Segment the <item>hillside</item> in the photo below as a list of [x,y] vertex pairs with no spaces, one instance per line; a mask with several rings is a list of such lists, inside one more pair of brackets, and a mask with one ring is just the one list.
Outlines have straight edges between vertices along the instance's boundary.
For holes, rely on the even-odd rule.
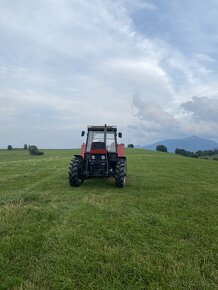
[[45,150],[45,156],[30,157],[26,151],[12,151],[0,150],[0,285],[0,289],[195,289],[217,289],[218,285],[217,261],[218,245],[217,230],[218,174],[218,162],[207,160],[197,160],[169,154],[130,148],[127,152],[128,164],[127,186],[123,189],[115,188],[113,178],[87,180],[81,188],[70,188],[67,179],[68,164],[75,150]]
[[167,146],[169,152],[175,152],[176,147],[177,148],[184,149],[190,151],[195,152],[199,150],[212,150],[218,148],[218,143],[217,143],[214,141],[197,137],[195,136],[191,136],[193,137],[189,137],[182,139],[170,139],[159,141],[153,144],[149,145],[142,146],[140,147],[146,149],[151,150],[155,150],[157,145],[162,144],[166,146]]

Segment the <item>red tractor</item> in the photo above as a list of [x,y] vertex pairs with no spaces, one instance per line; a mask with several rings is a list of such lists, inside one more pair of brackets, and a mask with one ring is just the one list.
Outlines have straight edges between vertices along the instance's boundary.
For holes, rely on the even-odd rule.
[[[74,157],[70,163],[69,172],[69,182],[71,186],[79,186],[83,183],[85,179],[93,177],[109,177],[111,176],[115,178],[115,183],[117,187],[124,187],[125,183],[127,164],[126,158],[124,155],[124,144],[117,144],[117,134],[121,139],[122,133],[117,133],[117,128],[114,126],[88,126],[88,130],[86,144],[82,144],[81,149],[81,155],[74,155]],[[85,131],[82,131],[81,136],[85,136]]]

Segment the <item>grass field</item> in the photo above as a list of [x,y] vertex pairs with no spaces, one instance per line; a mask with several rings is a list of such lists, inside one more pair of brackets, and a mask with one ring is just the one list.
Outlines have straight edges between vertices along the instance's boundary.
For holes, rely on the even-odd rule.
[[88,179],[81,188],[70,188],[67,178],[68,163],[76,150],[45,150],[45,156],[30,157],[25,150],[12,151],[0,150],[0,289],[141,289],[218,289],[218,214],[218,162],[207,160],[201,160],[157,152],[151,152],[138,149],[128,149],[127,153],[128,163],[128,175],[126,187],[122,189],[114,187],[114,179]]

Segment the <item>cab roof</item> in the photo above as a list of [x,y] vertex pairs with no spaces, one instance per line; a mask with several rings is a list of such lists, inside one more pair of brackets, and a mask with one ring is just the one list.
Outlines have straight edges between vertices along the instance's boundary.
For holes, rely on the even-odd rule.
[[116,126],[109,126],[107,125],[103,126],[99,126],[89,125],[88,127],[88,131],[104,131],[106,127],[106,131],[117,131],[117,130]]

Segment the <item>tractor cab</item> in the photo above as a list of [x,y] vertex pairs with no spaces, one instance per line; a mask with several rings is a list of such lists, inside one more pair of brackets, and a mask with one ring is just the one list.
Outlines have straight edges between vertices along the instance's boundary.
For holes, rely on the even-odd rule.
[[100,127],[89,126],[88,128],[88,132],[86,146],[86,152],[90,152],[90,151],[94,145],[94,147],[98,146],[101,147],[105,146],[105,149],[109,152],[117,153],[116,152],[116,148],[115,144],[117,143],[116,138],[117,140],[116,131],[117,131],[116,127],[102,127],[104,126]]
[[[120,187],[123,187],[123,182],[120,181],[120,179],[124,180],[126,173],[126,158],[124,155],[124,144],[117,144],[117,134],[121,139],[122,133],[117,133],[117,128],[114,126],[106,126],[88,126],[87,133],[86,144],[82,144],[81,149],[81,155],[75,155],[77,164],[79,162],[78,174],[81,180],[91,177],[98,176],[115,176],[118,171],[119,164],[124,164],[125,169],[121,170],[122,172],[125,171],[122,178],[119,178],[119,182],[115,183]],[[70,184],[75,185],[72,178],[71,178],[73,174],[69,175]],[[85,136],[85,131],[82,131],[81,136]]]
[[86,146],[86,153],[94,153],[93,149],[94,150],[106,150],[108,154],[109,153],[117,153],[117,130],[115,126],[108,126],[104,125],[106,126],[88,126],[88,130]]

